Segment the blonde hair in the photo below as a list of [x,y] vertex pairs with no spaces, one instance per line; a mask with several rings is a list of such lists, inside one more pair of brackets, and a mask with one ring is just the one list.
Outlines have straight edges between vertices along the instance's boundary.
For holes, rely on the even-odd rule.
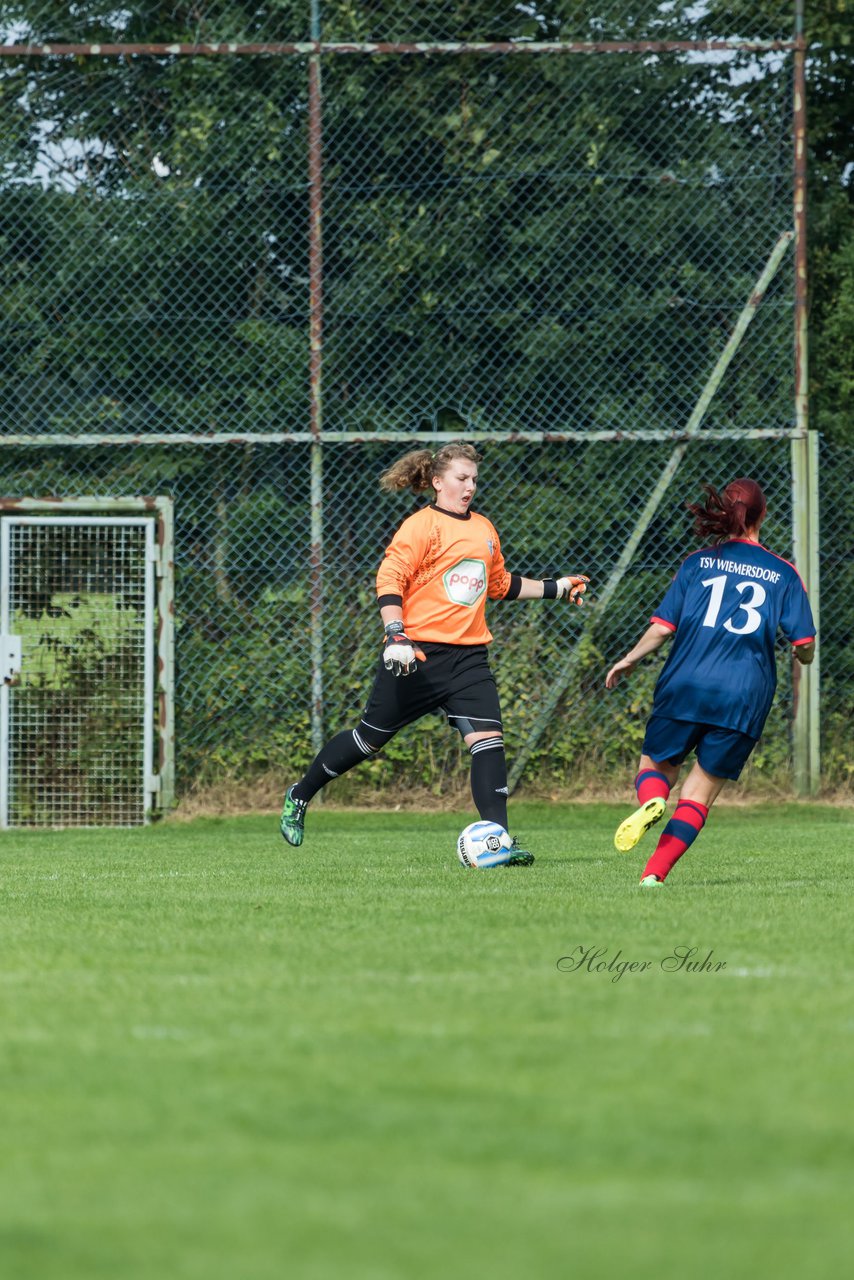
[[443,475],[455,460],[462,458],[473,463],[480,463],[481,457],[473,446],[463,440],[449,442],[439,448],[435,454],[426,449],[411,451],[392,464],[380,477],[380,488],[386,491],[397,492],[409,488],[416,494],[431,489],[433,478]]

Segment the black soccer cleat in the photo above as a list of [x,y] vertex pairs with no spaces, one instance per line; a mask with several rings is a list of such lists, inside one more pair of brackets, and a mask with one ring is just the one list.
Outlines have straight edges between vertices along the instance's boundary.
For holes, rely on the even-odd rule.
[[280,830],[284,839],[293,846],[300,846],[303,842],[305,816],[308,804],[292,796],[293,787],[290,787],[286,793],[284,804],[280,820]]
[[534,860],[534,855],[530,852],[520,847],[517,837],[513,837],[511,846],[510,855],[507,861],[504,865],[510,867],[527,867],[533,864]]

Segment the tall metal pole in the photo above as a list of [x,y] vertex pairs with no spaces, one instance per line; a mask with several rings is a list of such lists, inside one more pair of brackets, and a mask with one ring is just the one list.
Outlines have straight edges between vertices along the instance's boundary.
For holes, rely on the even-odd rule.
[[[316,48],[309,58],[308,83],[309,252],[310,428],[312,436],[310,478],[311,528],[310,572],[311,654],[312,687],[311,696],[311,735],[313,751],[318,752],[323,744],[323,609],[322,586],[323,554],[322,424],[323,288],[322,210],[323,190],[321,58]],[[311,0],[311,38],[317,47],[321,39],[320,0]]]
[[159,806],[161,813],[166,814],[175,806],[175,657],[174,653],[175,633],[174,586],[174,502],[172,497],[162,496],[154,499],[159,549],[159,561],[157,583],[158,633],[157,656],[158,671],[157,686],[158,712],[158,761],[160,780]]
[[[795,0],[795,29],[796,45],[793,56],[794,229],[795,235],[794,375],[795,425],[791,443],[792,463],[793,549],[794,558],[806,586],[816,619],[819,611],[818,522],[818,441],[809,430],[808,335],[806,50],[803,0]],[[793,727],[794,779],[796,794],[815,795],[820,785],[820,755],[819,656],[817,651],[813,665],[799,669],[800,680]]]

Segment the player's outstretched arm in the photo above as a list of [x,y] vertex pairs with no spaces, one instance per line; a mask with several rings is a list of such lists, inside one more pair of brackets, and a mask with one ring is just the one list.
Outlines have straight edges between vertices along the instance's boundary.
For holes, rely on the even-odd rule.
[[639,661],[660,647],[663,642],[673,634],[672,630],[657,623],[653,623],[630,652],[612,667],[608,673],[605,681],[607,689],[614,689],[622,677],[631,673]]

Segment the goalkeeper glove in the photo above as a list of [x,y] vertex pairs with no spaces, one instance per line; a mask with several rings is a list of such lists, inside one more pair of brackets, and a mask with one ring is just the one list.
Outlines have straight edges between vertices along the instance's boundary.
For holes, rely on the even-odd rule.
[[383,660],[386,669],[396,676],[406,676],[413,673],[417,670],[417,660],[426,661],[426,654],[402,631],[386,636]]
[[584,604],[583,596],[590,580],[588,576],[581,574],[572,574],[556,579],[557,599],[566,599],[579,606]]

